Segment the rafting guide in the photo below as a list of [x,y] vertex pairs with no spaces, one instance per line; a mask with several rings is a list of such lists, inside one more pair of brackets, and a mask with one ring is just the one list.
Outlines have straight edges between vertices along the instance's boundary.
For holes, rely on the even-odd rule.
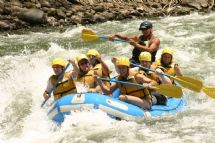
[[140,63],[139,58],[140,53],[144,51],[150,52],[152,55],[152,62],[156,61],[155,60],[156,54],[159,48],[160,42],[159,38],[155,36],[154,37],[153,30],[153,26],[151,22],[147,21],[144,21],[140,24],[139,29],[142,33],[142,35],[134,35],[130,37],[119,34],[113,34],[110,36],[109,37],[110,40],[113,40],[113,38],[118,38],[123,40],[127,40],[134,48],[132,52],[132,58],[129,60],[133,63],[139,64]]

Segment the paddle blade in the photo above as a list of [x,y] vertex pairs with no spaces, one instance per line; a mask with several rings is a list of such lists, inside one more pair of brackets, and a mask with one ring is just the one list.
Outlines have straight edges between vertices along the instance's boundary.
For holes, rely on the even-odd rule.
[[215,88],[211,87],[203,87],[203,92],[212,98],[214,98],[215,100]]
[[203,84],[200,80],[194,79],[190,77],[182,76],[178,76],[180,77],[174,77],[175,80],[182,86],[196,92],[200,92],[203,86]]
[[166,84],[160,84],[162,85],[153,86],[153,90],[154,89],[160,93],[169,97],[180,98],[181,98],[183,93],[182,94],[182,89],[180,87],[172,85]]
[[85,41],[93,41],[98,39],[99,37],[93,30],[89,29],[83,29],[82,31],[81,38]]

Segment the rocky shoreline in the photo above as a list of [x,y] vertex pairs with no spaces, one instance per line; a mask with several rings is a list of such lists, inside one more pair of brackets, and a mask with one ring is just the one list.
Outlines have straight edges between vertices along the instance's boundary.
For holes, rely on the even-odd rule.
[[192,12],[202,12],[206,13],[215,10],[214,0],[0,0],[0,31],[7,31],[23,29],[29,29],[36,26],[42,27],[61,26],[68,26],[81,24],[83,25],[97,23],[114,20],[120,20],[136,18],[141,18],[161,16],[172,15],[184,15],[189,14]]

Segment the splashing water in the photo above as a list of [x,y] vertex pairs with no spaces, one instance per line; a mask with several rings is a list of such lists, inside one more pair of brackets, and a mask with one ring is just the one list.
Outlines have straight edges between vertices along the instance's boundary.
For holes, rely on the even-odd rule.
[[[69,28],[63,33],[54,32],[46,33],[41,32],[19,35],[0,36],[0,68],[0,88],[1,92],[0,109],[0,142],[17,143],[36,143],[43,142],[56,143],[61,142],[65,143],[70,142],[104,142],[108,143],[117,142],[176,142],[213,142],[215,130],[214,124],[215,118],[215,114],[213,109],[215,105],[215,101],[207,96],[203,93],[195,93],[186,89],[183,91],[186,93],[187,107],[185,111],[171,117],[145,120],[138,122],[128,121],[117,121],[111,118],[103,112],[98,110],[92,110],[80,112],[74,112],[72,116],[67,116],[62,126],[58,126],[49,119],[46,114],[48,110],[39,108],[43,101],[42,94],[44,92],[48,78],[54,73],[50,67],[50,61],[56,57],[62,57],[66,60],[69,58],[73,58],[79,53],[86,53],[89,49],[94,48],[98,50],[111,69],[115,69],[110,60],[112,56],[127,55],[131,55],[131,51],[133,47],[126,43],[103,41],[98,41],[87,43],[83,43],[80,38],[80,32],[83,26],[78,26],[74,29]],[[215,86],[214,66],[215,58],[214,46],[215,47],[214,13],[203,15],[195,14],[177,17],[168,17],[152,19],[154,26],[154,32],[161,40],[161,44],[160,49],[164,47],[172,47],[174,50],[174,59],[180,66],[184,74],[201,80],[206,86]],[[108,35],[116,32],[127,35],[138,34],[138,27],[142,20],[134,20],[125,22],[114,21],[88,26],[100,34]],[[78,87],[78,92],[85,92],[86,88],[77,83]],[[160,57],[161,51],[159,49],[157,58]]]

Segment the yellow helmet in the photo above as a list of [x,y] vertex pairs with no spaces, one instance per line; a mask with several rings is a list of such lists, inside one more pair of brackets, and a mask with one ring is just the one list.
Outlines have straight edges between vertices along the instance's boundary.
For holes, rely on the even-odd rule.
[[172,57],[174,52],[172,48],[163,48],[162,53],[162,55],[167,53],[168,54],[172,55]]
[[65,63],[64,59],[60,58],[56,58],[52,60],[52,66],[57,65],[59,65],[65,68]]
[[88,60],[87,56],[84,54],[80,54],[76,56],[76,58],[77,62],[82,61],[80,60],[84,59]]
[[99,52],[97,50],[93,49],[92,49],[87,52],[87,56],[92,56],[90,55],[95,56],[100,56]]
[[146,61],[151,62],[151,53],[147,52],[141,52],[140,56],[139,57],[139,61]]
[[121,58],[117,58],[116,64],[117,66],[121,66],[121,65],[129,67],[130,65],[130,63],[129,58],[125,57],[119,57]]

